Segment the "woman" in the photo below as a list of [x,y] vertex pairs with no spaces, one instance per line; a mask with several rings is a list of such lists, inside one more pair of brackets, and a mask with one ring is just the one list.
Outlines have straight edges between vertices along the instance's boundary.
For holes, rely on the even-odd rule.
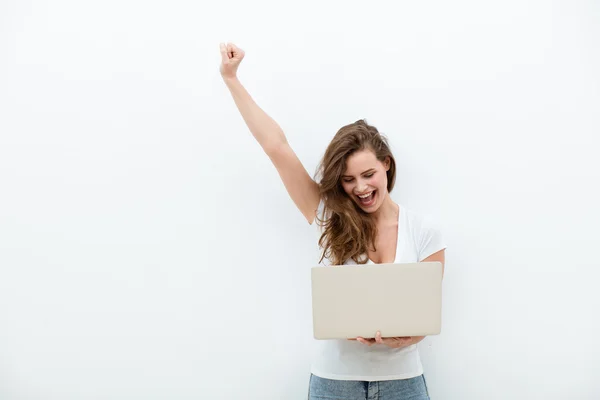
[[[321,229],[319,244],[323,250],[321,260],[329,265],[435,261],[445,262],[445,246],[438,230],[432,227],[429,221],[393,202],[389,194],[393,188],[395,177],[395,162],[386,140],[374,127],[361,120],[343,127],[337,133],[327,148],[318,170],[321,178],[318,184],[311,178],[289,145],[281,128],[253,100],[237,78],[237,69],[244,56],[244,51],[231,44],[220,46],[222,58],[220,72],[246,124],[276,168],[291,198],[310,224],[316,221]],[[416,344],[425,337],[382,337],[378,331],[373,339],[359,337],[351,340],[329,340],[317,341],[316,359],[312,362],[309,389],[309,399],[429,399],[421,362]]]

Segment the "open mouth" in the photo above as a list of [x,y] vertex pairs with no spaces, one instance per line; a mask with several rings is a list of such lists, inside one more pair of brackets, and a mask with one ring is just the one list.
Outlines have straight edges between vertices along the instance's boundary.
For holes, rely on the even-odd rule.
[[358,196],[357,197],[359,203],[363,206],[367,207],[373,205],[375,202],[376,192],[378,191],[374,190],[373,191],[369,193],[365,193],[364,195]]

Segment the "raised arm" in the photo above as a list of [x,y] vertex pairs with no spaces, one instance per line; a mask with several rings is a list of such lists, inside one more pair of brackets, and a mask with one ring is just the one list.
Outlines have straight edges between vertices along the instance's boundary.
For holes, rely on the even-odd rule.
[[258,106],[240,82],[237,76],[237,69],[244,56],[244,51],[233,44],[220,44],[222,60],[220,71],[224,81],[230,91],[237,107],[250,131],[271,160],[278,172],[288,193],[297,207],[305,217],[309,223],[313,222],[320,198],[318,185],[310,176],[288,143],[284,133],[280,126]]

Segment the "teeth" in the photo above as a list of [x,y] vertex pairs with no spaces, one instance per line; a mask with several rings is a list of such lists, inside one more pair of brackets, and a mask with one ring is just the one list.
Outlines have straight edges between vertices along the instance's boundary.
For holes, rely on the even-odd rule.
[[368,197],[374,192],[371,192],[364,195],[358,195],[358,197],[363,198],[363,199]]

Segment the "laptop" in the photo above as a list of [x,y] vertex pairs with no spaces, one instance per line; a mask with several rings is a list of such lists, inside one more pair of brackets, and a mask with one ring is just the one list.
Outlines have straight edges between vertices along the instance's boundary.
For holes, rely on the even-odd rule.
[[442,262],[422,262],[415,263],[376,264],[332,266],[320,266],[311,268],[313,323],[313,334],[316,339],[343,339],[361,337],[374,338],[378,330],[383,337],[421,336],[436,335],[441,332]]

